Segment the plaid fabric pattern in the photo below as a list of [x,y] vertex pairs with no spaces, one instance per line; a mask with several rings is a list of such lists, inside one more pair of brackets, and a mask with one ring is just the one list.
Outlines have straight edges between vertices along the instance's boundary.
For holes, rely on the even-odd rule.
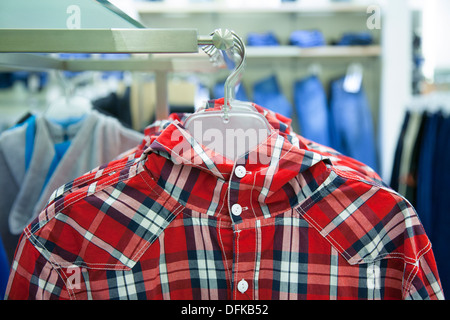
[[[385,186],[377,174],[361,163],[300,137],[291,131],[289,120],[255,105],[273,127],[271,135],[263,144],[236,161],[231,161],[195,142],[182,125],[184,115],[172,115],[170,120],[148,127],[142,144],[119,159],[96,169],[55,191],[46,208],[33,223],[25,229],[18,246],[6,294],[7,299],[292,299],[444,299],[430,242],[414,210],[406,200]],[[240,178],[236,173],[237,165],[245,167],[245,175]],[[238,203],[242,212],[238,216],[231,212]],[[212,101],[210,108],[218,108],[222,101]],[[249,160],[262,158],[270,160],[257,163]]]

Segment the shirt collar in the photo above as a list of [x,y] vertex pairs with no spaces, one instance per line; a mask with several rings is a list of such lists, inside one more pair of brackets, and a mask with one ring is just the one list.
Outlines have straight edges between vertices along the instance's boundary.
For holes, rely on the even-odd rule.
[[[198,177],[196,181],[209,180],[208,184],[216,180],[228,185],[228,203],[225,207],[233,205],[233,198],[248,198],[262,205],[283,201],[284,205],[279,206],[279,210],[286,210],[292,201],[282,189],[300,174],[311,169],[320,163],[329,163],[329,159],[323,155],[308,149],[302,141],[290,133],[290,125],[280,120],[275,113],[269,112],[265,109],[255,105],[258,111],[264,114],[272,126],[272,131],[265,141],[239,158],[233,161],[197,142],[189,132],[183,127],[182,118],[178,118],[165,124],[163,129],[147,140],[148,145],[142,156],[147,159],[145,165],[155,180],[171,180],[172,187],[176,187],[177,179],[170,177],[171,173],[165,171],[173,172],[173,166],[180,166],[190,171],[187,175],[194,174]],[[238,166],[244,167],[245,173],[243,177],[236,177],[236,170]],[[255,206],[253,202],[244,207]],[[160,162],[161,157],[168,163]],[[322,165],[322,172],[327,166]],[[273,124],[277,126],[276,130]],[[185,189],[184,185],[181,189]]]
[[[268,120],[271,127],[290,142],[302,149],[307,149],[308,141],[294,133],[291,126],[292,120],[273,111],[264,108],[253,103],[253,107]],[[144,150],[150,146],[151,144],[167,126],[175,121],[179,121],[182,125],[190,113],[171,113],[167,119],[155,121],[155,122],[145,128],[144,133],[144,139],[138,147],[140,150]],[[210,100],[205,104],[205,109],[214,110],[220,109],[224,102],[224,98],[219,98],[221,99]]]

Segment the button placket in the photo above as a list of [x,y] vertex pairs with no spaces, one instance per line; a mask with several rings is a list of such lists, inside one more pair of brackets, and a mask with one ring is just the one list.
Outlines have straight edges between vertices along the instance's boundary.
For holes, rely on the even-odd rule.
[[256,255],[254,243],[255,231],[253,227],[247,227],[241,228],[238,224],[234,232],[233,261],[233,299],[242,300],[255,299],[254,286],[254,281],[257,276],[255,272],[259,272],[255,268]]
[[242,162],[241,158],[235,165],[233,172],[230,178],[229,197],[229,207],[231,217],[234,223],[238,223],[242,221],[241,215],[244,211],[249,208],[238,202],[242,199],[239,198],[239,191],[241,179],[245,177],[248,173],[244,164],[246,162]]

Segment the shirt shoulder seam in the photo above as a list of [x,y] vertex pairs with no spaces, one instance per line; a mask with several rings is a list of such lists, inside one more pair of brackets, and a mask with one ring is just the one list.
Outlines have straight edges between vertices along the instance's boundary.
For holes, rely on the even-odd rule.
[[[312,216],[307,213],[308,208],[309,208],[321,201],[320,196],[320,190],[318,190],[311,195],[312,201],[303,206],[301,204],[296,207],[296,211],[301,211],[301,214],[307,217],[316,231],[329,242],[332,246],[336,246],[350,264],[353,257],[329,234],[323,235],[321,231],[322,229]],[[364,258],[360,263],[373,263],[385,259],[402,259],[406,263],[414,265],[428,252],[431,247],[431,243],[428,238],[426,245],[419,251],[415,257],[410,257],[402,253],[386,253],[377,255],[377,257],[373,259],[369,258]],[[402,200],[409,204],[409,202],[403,197],[393,190],[378,184],[355,177],[340,174],[333,169],[332,170],[340,177],[367,184],[380,189],[388,193],[393,197],[401,197]],[[328,189],[328,185],[324,185],[324,188]],[[357,265],[357,262],[353,263]],[[342,173],[339,169],[338,171]]]
[[[108,187],[121,182],[134,178],[139,173],[137,169],[136,172],[131,175],[126,175],[121,178],[120,177],[116,180],[114,180],[118,177],[114,176],[121,173],[117,171],[115,174],[110,176],[104,181],[100,184],[98,186],[96,182],[89,184],[84,187],[73,192],[49,204],[45,209],[41,211],[41,215],[45,212],[46,217],[49,217],[45,220],[40,220],[30,228],[30,224],[26,228],[26,230],[29,230],[30,234],[34,234],[36,232],[44,226],[53,219],[61,212],[65,209],[71,206],[80,201],[88,196],[95,194],[103,190]],[[130,171],[133,166],[138,164],[136,163],[132,164],[134,165],[122,167]],[[63,201],[68,195],[72,195],[72,198],[67,202]],[[95,191],[91,192],[88,190],[93,186],[95,186]],[[53,213],[50,217],[48,212],[51,208]],[[108,176],[108,173],[103,174]]]

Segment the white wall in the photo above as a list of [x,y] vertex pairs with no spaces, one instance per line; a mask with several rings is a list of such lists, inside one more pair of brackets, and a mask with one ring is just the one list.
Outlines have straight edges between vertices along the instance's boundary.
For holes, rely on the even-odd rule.
[[450,69],[450,42],[448,39],[450,28],[450,1],[446,0],[428,0],[423,7],[423,23],[422,27],[423,39],[423,52],[425,60],[424,70],[426,76],[430,79],[434,77],[434,72],[438,69]]
[[390,182],[390,179],[395,151],[406,108],[411,98],[412,92],[411,86],[412,68],[412,16],[408,0],[391,0],[385,2],[383,9],[382,32],[383,62],[381,99],[380,110],[379,136],[382,164],[382,177],[386,182]]

